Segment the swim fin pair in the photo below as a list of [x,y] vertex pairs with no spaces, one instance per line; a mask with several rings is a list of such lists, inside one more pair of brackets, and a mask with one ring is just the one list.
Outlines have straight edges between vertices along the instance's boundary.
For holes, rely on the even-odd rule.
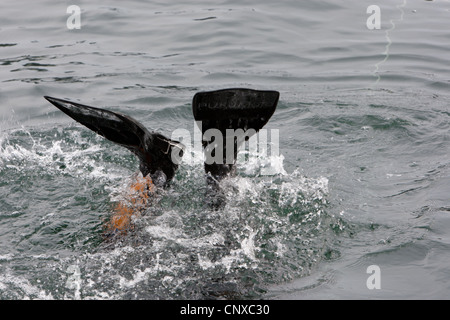
[[[241,88],[233,88],[204,92],[199,92],[194,95],[192,105],[195,120],[201,123],[202,141],[206,157],[205,162],[205,169],[208,179],[208,185],[212,186],[212,190],[217,190],[219,181],[234,171],[238,148],[242,141],[241,137],[248,139],[250,135],[235,135],[232,139],[233,150],[228,150],[232,155],[227,154],[227,143],[222,140],[222,145],[218,146],[218,141],[204,134],[211,129],[225,137],[229,129],[246,133],[251,129],[254,134],[267,123],[275,111],[279,97],[279,91],[264,91]],[[164,186],[173,178],[179,164],[175,159],[180,159],[185,148],[180,142],[172,140],[158,133],[147,130],[141,123],[126,115],[61,99],[45,96],[47,100],[59,109],[83,125],[109,140],[125,147],[137,156],[140,162],[139,168],[143,176],[150,175],[155,184]],[[219,161],[217,161],[218,151],[222,151],[223,159],[219,154]],[[224,150],[216,150],[218,147]]]

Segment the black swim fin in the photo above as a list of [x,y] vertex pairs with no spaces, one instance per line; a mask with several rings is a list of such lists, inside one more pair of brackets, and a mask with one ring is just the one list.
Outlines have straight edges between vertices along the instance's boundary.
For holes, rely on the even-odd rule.
[[107,139],[125,147],[135,154],[140,159],[140,170],[144,176],[150,174],[155,182],[159,181],[164,184],[172,179],[178,166],[178,163],[182,156],[185,147],[180,143],[169,139],[158,133],[148,131],[143,125],[134,119],[126,115],[61,99],[45,96],[48,101],[75,120]]
[[[206,157],[205,162],[205,168],[206,172],[211,174],[214,178],[219,180],[233,172],[235,165],[238,149],[241,143],[260,130],[269,120],[275,111],[279,98],[279,92],[275,91],[267,91],[239,88],[225,89],[215,91],[201,92],[195,94],[192,105],[194,118],[201,126],[203,140],[202,141]],[[218,160],[213,149],[218,146],[204,135],[209,129],[217,129],[222,134],[223,160],[218,162],[213,160]],[[231,137],[227,134],[227,130],[235,133],[233,142],[227,145],[233,145],[233,150],[227,150],[226,139]],[[227,160],[227,151],[230,153]]]
[[[194,118],[202,129],[202,140],[205,156],[205,170],[207,174],[207,181],[209,201],[212,207],[222,207],[225,201],[219,186],[220,180],[234,173],[238,150],[240,145],[263,127],[269,121],[277,106],[280,94],[276,91],[265,91],[241,88],[232,88],[206,92],[200,92],[194,95],[192,106]],[[222,136],[221,141],[216,141],[217,138],[205,134],[209,129],[213,129]]]

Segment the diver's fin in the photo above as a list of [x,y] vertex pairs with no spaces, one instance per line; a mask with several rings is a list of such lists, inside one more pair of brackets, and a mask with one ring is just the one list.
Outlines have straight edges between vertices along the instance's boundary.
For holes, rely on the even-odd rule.
[[[239,88],[196,93],[192,104],[194,117],[202,132],[202,140],[205,156],[205,170],[207,174],[207,184],[206,201],[209,206],[215,209],[219,209],[225,205],[225,196],[220,187],[220,180],[235,172],[235,166],[239,145],[246,139],[261,129],[269,120],[275,111],[279,98],[279,91],[264,91]],[[221,136],[221,144],[217,136],[205,134],[209,129],[214,129],[215,133]],[[233,146],[232,150],[227,150],[227,146]],[[226,134],[230,132],[231,128],[232,136]]]
[[[244,138],[247,139],[263,127],[269,120],[275,111],[279,98],[279,92],[275,91],[265,91],[241,88],[232,88],[206,92],[200,92],[196,94],[193,99],[193,114],[196,121],[201,122],[201,127],[206,158],[205,163],[205,168],[206,172],[211,174],[213,178],[219,180],[234,171],[235,163],[238,149]],[[208,149],[215,148],[214,141],[208,141],[203,134],[210,129],[218,129],[222,135],[223,155],[223,159],[222,163],[218,163],[209,158],[215,152]],[[234,146],[233,150],[228,150],[229,154],[227,162],[227,152],[226,147],[227,129],[231,129],[235,131],[235,137],[231,137],[234,141]],[[241,135],[237,134],[237,129],[241,129]]]
[[184,147],[181,143],[169,139],[158,133],[150,132],[140,123],[134,119],[126,115],[61,99],[45,96],[48,101],[75,120],[107,139],[125,147],[134,153],[140,159],[140,170],[144,176],[150,175],[156,175],[156,178],[161,178],[161,172],[165,174],[164,180],[168,181],[173,178],[175,172],[178,166],[178,162],[182,155]]

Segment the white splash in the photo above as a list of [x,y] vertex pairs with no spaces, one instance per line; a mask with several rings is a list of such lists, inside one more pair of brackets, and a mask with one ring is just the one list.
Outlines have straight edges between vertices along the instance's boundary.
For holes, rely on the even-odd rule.
[[26,278],[18,277],[8,273],[0,274],[0,290],[11,292],[17,292],[17,298],[24,300],[34,299],[37,300],[52,300],[54,299],[52,295],[37,287],[31,284]]
[[[9,169],[20,171],[27,169],[33,169],[51,173],[58,172],[76,177],[83,176],[87,178],[113,180],[122,178],[123,172],[115,172],[114,168],[107,168],[93,156],[105,151],[99,144],[92,143],[81,137],[80,133],[76,131],[68,131],[69,135],[69,139],[73,140],[76,144],[75,146],[68,146],[64,140],[60,138],[50,142],[45,142],[35,137],[28,131],[24,129],[20,129],[3,134],[0,138],[0,170]],[[21,135],[20,140],[14,136],[18,133]]]

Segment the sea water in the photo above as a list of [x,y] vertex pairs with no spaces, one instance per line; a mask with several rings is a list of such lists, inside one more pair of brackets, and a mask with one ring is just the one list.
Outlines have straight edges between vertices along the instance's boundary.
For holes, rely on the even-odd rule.
[[[449,159],[450,5],[449,1],[398,1],[348,1],[338,4],[331,1],[262,1],[178,2],[106,1],[86,2],[14,1],[1,9],[0,30],[0,299],[326,299],[383,298],[388,299],[449,298],[450,163]],[[72,121],[42,98],[45,94],[128,114],[149,128],[168,136],[180,129],[195,133],[190,101],[196,92],[230,87],[278,90],[281,94],[278,108],[265,129],[278,131],[279,155],[256,158],[238,166],[237,175],[223,182],[226,204],[222,210],[210,210],[203,201],[206,189],[202,159],[191,149],[191,161],[182,163],[170,187],[159,191],[147,211],[135,219],[135,228],[127,235],[113,242],[103,240],[103,227],[139,166],[133,154]],[[262,174],[262,167],[272,167],[271,174]],[[74,4],[81,10],[77,11],[66,10]]]

